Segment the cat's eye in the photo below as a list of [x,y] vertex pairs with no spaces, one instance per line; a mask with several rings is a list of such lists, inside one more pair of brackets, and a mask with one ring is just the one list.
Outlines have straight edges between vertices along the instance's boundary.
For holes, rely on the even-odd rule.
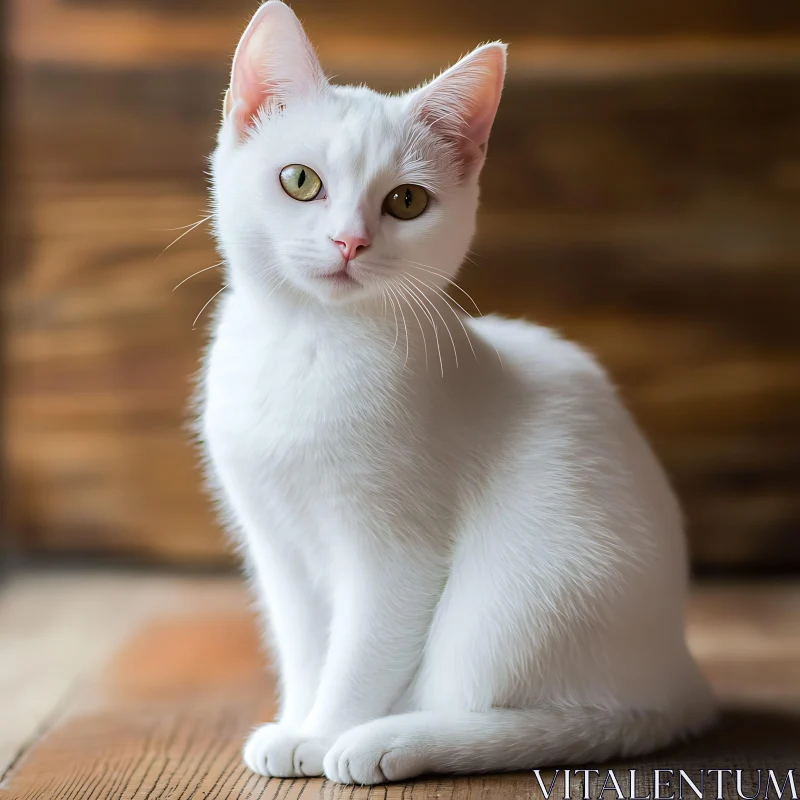
[[384,210],[394,217],[401,220],[409,220],[420,216],[427,208],[429,197],[425,189],[420,186],[411,184],[403,184],[392,190],[387,196],[384,202]]
[[319,194],[322,188],[322,181],[315,171],[306,166],[298,164],[293,164],[285,167],[280,173],[280,182],[285,192],[294,199],[305,202],[315,199]]

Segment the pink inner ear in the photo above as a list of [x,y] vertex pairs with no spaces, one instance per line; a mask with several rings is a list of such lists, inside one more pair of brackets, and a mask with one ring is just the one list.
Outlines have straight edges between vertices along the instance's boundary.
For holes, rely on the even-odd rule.
[[293,12],[279,0],[270,0],[259,8],[239,42],[233,62],[231,84],[225,102],[225,114],[233,113],[239,130],[249,126],[262,107],[271,101],[283,106],[293,97],[308,95],[325,85],[324,75],[311,45],[299,21]]
[[226,106],[235,107],[238,128],[249,124],[266,98],[260,72],[261,67],[259,55],[263,48],[263,26],[259,16],[263,16],[266,6],[262,6],[258,11],[243,35],[235,55],[232,70],[231,86],[226,97]]
[[506,65],[505,45],[495,43],[478,48],[419,91],[415,103],[417,115],[430,127],[453,145],[465,167],[482,164],[483,158],[502,93]]
[[479,82],[471,106],[471,113],[467,121],[469,138],[484,149],[487,144],[499,104],[504,83],[506,63],[504,48],[496,47],[488,50],[481,54],[479,63],[486,66],[486,74],[483,80]]

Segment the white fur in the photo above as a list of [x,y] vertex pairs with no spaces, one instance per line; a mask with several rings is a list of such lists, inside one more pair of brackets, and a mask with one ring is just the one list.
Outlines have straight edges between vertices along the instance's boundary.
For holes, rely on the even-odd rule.
[[[333,781],[363,783],[410,778],[425,772],[472,772],[540,767],[643,753],[703,727],[713,715],[713,702],[684,644],[686,556],[680,512],[661,468],[599,366],[584,351],[536,325],[493,317],[470,319],[441,294],[463,260],[474,230],[480,166],[502,83],[504,46],[486,44],[428,86],[407,95],[388,98],[365,88],[328,86],[292,12],[272,1],[257,14],[255,42],[269,53],[264,69],[285,69],[294,82],[263,74],[262,106],[252,106],[252,51],[248,75],[234,76],[213,165],[214,222],[229,274],[202,382],[201,430],[213,482],[243,548],[274,644],[283,702],[279,719],[254,731],[244,750],[247,766],[263,775],[325,775]],[[420,218],[403,222],[381,213],[383,197],[401,183],[422,184],[432,193],[431,205]],[[279,170],[295,162],[313,167],[325,184],[324,197],[302,204],[282,192]],[[334,239],[342,232],[366,233],[373,244],[349,265],[357,285],[324,278],[343,263]],[[449,106],[456,124],[441,127]],[[290,53],[281,50],[282,39],[296,43]]]

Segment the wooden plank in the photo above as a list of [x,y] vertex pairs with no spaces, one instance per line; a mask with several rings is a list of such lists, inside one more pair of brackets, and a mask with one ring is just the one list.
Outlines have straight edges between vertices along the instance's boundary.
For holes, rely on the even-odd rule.
[[[82,686],[21,756],[0,784],[0,800],[134,800],[201,797],[211,800],[270,800],[319,797],[328,800],[378,798],[497,800],[523,797],[536,800],[542,796],[533,775],[524,773],[466,778],[436,778],[369,788],[335,786],[322,780],[268,781],[246,772],[240,760],[240,744],[253,724],[274,714],[273,681],[264,671],[255,628],[244,594],[236,583],[223,579],[124,577],[125,590],[149,600],[141,625],[127,630],[124,642],[106,668],[83,669]],[[722,725],[700,739],[643,760],[610,764],[620,773],[633,767],[650,776],[653,769],[743,768],[749,782],[752,769],[795,769],[800,740],[800,585],[709,585],[696,589],[690,607],[689,636],[691,644],[728,708]],[[88,623],[105,614],[109,601],[121,592],[105,579],[96,579],[89,593],[95,601],[79,636],[95,636]],[[30,635],[30,629],[2,629],[6,642]],[[76,591],[61,577],[56,590],[68,598]],[[56,603],[49,625],[57,624],[61,606]],[[25,674],[19,674],[19,694],[25,694]],[[6,618],[0,595],[0,624]],[[36,681],[28,681],[29,692],[37,690]]]
[[[489,164],[484,177],[484,197],[489,206],[501,210],[642,211],[652,208],[693,210],[697,216],[719,209],[735,213],[746,203],[757,221],[768,222],[767,210],[781,214],[776,224],[796,211],[798,179],[797,156],[800,114],[800,46],[796,62],[761,71],[725,71],[718,60],[680,72],[640,71],[602,76],[602,64],[590,61],[588,75],[554,75],[546,69],[528,74],[512,55],[509,81],[493,135]],[[120,177],[159,180],[174,176],[201,185],[204,160],[213,148],[228,68],[223,60],[207,64],[118,69],[46,64],[18,69],[15,98],[15,173],[25,182],[82,181]],[[408,77],[374,68],[355,70],[332,64],[339,80],[366,81],[378,89],[393,90],[416,84],[430,74],[417,69]]]
[[9,347],[10,427],[7,445],[12,466],[11,520],[29,550],[104,553],[171,560],[226,561],[228,553],[202,490],[196,452],[188,426],[192,416],[189,406],[204,340],[203,330],[193,330],[193,319],[218,287],[219,273],[211,269],[173,292],[173,287],[193,272],[215,262],[208,236],[200,230],[158,260],[157,255],[178,233],[164,229],[197,218],[201,197],[161,185],[123,184],[80,194],[68,190],[37,205],[31,234],[35,247],[30,267],[10,285],[11,318]]
[[130,638],[140,627],[168,608],[173,614],[189,609],[196,615],[204,607],[220,614],[227,609],[242,612],[242,590],[234,580],[207,578],[177,580],[170,575],[88,570],[58,572],[33,570],[14,572],[0,589],[0,640],[3,644],[3,657],[0,661],[0,693],[4,701],[0,720],[0,776],[4,773],[22,751],[53,723],[65,703],[70,701],[78,684],[95,676],[97,672]]
[[[785,36],[800,33],[800,12],[792,0],[773,0],[769,3],[753,3],[746,0],[707,0],[703,3],[681,0],[669,3],[643,5],[632,0],[618,0],[601,6],[591,0],[578,0],[525,3],[513,0],[490,4],[475,0],[442,0],[436,3],[409,0],[401,8],[388,4],[349,0],[331,4],[328,0],[299,0],[294,7],[323,51],[330,39],[351,36],[355,28],[362,42],[377,38],[386,41],[388,32],[398,40],[413,37],[415,61],[426,49],[417,42],[443,36],[474,47],[474,43],[498,38],[517,42],[523,37],[582,41],[746,36]],[[119,63],[120,59],[202,58],[214,55],[227,55],[255,5],[247,0],[237,0],[223,4],[207,0],[197,2],[146,0],[14,0],[12,37],[15,55],[28,59],[61,60],[101,60]],[[387,54],[387,71],[394,71],[409,57],[395,49]]]

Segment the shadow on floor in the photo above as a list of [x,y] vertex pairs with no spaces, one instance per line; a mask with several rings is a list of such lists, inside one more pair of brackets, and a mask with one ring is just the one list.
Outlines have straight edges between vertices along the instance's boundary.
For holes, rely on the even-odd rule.
[[716,725],[702,736],[665,751],[661,756],[677,763],[684,762],[709,768],[725,762],[729,764],[738,761],[740,767],[750,766],[768,768],[776,764],[785,768],[800,766],[800,710],[788,711],[736,708],[726,708]]

